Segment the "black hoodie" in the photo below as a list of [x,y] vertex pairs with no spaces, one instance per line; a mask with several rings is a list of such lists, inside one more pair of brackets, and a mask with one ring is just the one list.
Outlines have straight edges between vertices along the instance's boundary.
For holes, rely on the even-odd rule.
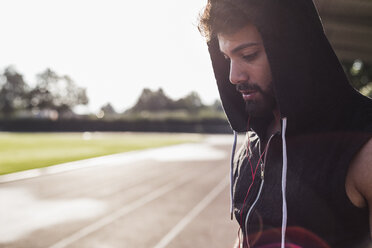
[[[249,239],[257,246],[281,242],[284,202],[286,203],[286,243],[299,243],[298,239],[302,240],[301,247],[358,247],[369,237],[368,210],[356,208],[347,197],[345,190],[345,179],[350,162],[363,145],[372,137],[372,101],[361,95],[351,87],[339,62],[324,33],[321,21],[312,0],[209,0],[230,2],[245,11],[248,21],[252,22],[260,32],[272,72],[273,86],[281,117],[287,120],[284,138],[279,133],[272,138],[266,155],[264,177],[255,180],[247,199],[245,197],[252,180],[250,162],[255,166],[263,149],[260,143],[267,129],[258,123],[250,123],[251,130],[247,130],[247,121],[249,117],[245,110],[245,104],[241,95],[229,81],[229,63],[220,52],[217,37],[207,42],[222,103],[231,126],[235,132],[248,132],[249,139],[236,157],[233,169],[233,197],[235,216],[241,225],[242,233],[246,232],[245,220],[248,210],[253,205],[248,222],[248,233],[261,233]],[[286,201],[281,186],[284,174],[286,174],[285,187]],[[283,159],[287,159],[286,168],[283,172]],[[270,235],[279,229],[279,235]],[[247,153],[248,142],[250,147]],[[265,232],[267,237],[264,241]]]

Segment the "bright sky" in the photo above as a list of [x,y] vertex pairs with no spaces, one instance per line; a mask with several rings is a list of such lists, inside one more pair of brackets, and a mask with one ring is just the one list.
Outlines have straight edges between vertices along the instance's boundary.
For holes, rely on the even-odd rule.
[[0,55],[0,71],[9,65],[14,65],[19,72],[25,76],[25,81],[31,85],[35,83],[35,75],[48,67],[60,74],[67,74],[80,86],[86,88],[90,99],[89,110],[96,112],[104,103],[111,102],[118,112],[133,106],[144,87],[155,90],[162,86],[166,94],[175,99],[182,97],[192,91],[197,91],[205,103],[209,104],[218,98],[218,94],[206,45],[196,27],[198,14],[207,1],[203,0],[190,0],[184,1],[164,0],[35,0],[0,0],[0,28],[1,32]]

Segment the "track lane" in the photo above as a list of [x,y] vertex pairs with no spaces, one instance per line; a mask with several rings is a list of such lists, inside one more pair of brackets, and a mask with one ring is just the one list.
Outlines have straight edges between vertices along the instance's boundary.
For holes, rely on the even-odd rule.
[[[191,213],[228,173],[228,157],[230,146],[228,136],[228,142],[211,142],[208,138],[202,143],[214,151],[209,159],[159,160],[148,158],[136,161],[135,166],[125,166],[119,165],[106,167],[102,166],[87,168],[2,184],[0,184],[0,196],[2,190],[19,189],[28,189],[37,200],[49,201],[62,200],[67,202],[82,199],[89,199],[105,204],[104,212],[85,218],[57,222],[26,232],[10,242],[0,242],[0,247],[54,247],[97,247],[153,247],[161,241],[179,223]],[[199,209],[192,219],[163,247],[203,247],[198,244],[214,244],[213,247],[231,247],[236,234],[236,225],[229,220],[229,199],[228,187],[224,187],[220,192],[210,199],[206,205]],[[14,213],[22,212],[22,208],[26,208],[29,203],[20,201],[18,205],[21,209],[13,209]],[[71,240],[63,246],[58,246],[62,240]],[[0,215],[0,224],[4,218]],[[214,156],[218,153],[225,156]],[[171,187],[172,183],[177,186]],[[0,227],[0,236],[2,232]]]

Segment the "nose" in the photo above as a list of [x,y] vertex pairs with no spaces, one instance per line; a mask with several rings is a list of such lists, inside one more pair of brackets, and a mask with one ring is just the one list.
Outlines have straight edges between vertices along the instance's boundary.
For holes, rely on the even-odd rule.
[[229,78],[231,83],[235,85],[235,84],[239,84],[248,81],[249,77],[247,73],[244,69],[241,64],[232,60],[231,59],[230,66],[230,71]]

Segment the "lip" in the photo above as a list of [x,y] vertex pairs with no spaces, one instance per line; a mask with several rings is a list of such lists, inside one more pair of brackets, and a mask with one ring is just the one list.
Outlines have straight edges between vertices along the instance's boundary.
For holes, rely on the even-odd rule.
[[246,101],[253,100],[256,96],[258,93],[258,91],[240,91],[244,100]]

